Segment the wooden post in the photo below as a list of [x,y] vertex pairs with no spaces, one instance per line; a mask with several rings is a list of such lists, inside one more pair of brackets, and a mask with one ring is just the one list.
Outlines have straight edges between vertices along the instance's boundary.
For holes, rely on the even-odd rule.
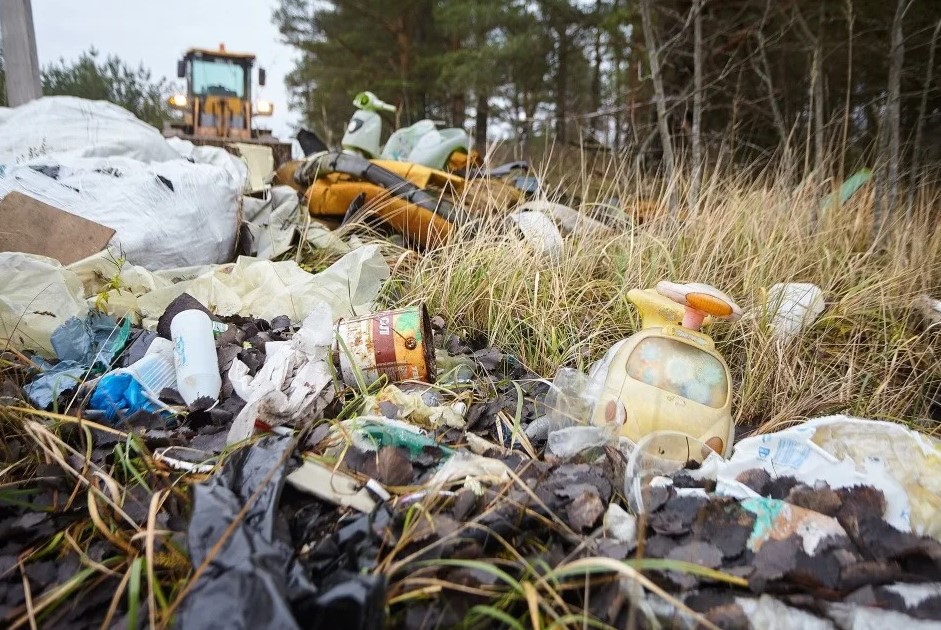
[[40,74],[30,0],[0,0],[0,32],[2,36],[5,73],[7,102],[10,107],[15,107],[42,96]]

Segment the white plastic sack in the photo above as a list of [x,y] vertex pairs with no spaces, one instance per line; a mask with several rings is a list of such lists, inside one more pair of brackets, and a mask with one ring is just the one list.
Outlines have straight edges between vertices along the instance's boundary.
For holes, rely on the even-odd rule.
[[8,167],[0,175],[0,198],[15,190],[36,198],[58,208],[112,228],[117,231],[110,244],[116,254],[123,252],[129,262],[154,270],[223,262],[231,259],[237,235],[240,187],[219,167],[190,163],[180,159],[147,165],[129,158],[85,158],[60,155],[40,158],[23,165]]
[[68,96],[50,96],[35,100],[15,108],[3,109],[0,118],[0,165],[12,166],[48,154],[70,153],[75,157],[105,157],[122,156],[146,162],[159,162],[178,159],[179,155],[170,147],[157,129],[138,119],[131,113],[116,105],[103,101],[94,101]]
[[833,488],[867,485],[882,491],[886,499],[885,521],[901,530],[941,538],[941,448],[941,442],[898,424],[839,415],[820,418],[774,433],[747,438],[736,444],[731,458],[718,469],[716,492],[742,499],[759,495],[736,479],[744,470],[760,468],[775,477],[791,476],[810,486],[821,480]]
[[54,259],[16,252],[1,252],[0,257],[0,347],[6,346],[8,340],[14,348],[39,352],[48,357],[55,357],[50,340],[53,331],[72,316],[84,318],[88,311],[81,282],[76,274],[64,268]]

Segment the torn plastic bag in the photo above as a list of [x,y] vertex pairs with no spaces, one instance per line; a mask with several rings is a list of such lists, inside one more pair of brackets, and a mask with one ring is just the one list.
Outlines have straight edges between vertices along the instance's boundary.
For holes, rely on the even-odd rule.
[[40,409],[48,409],[59,395],[81,384],[89,371],[89,367],[73,361],[63,361],[54,365],[40,359],[36,363],[43,373],[22,388],[24,392],[32,404]]
[[1,252],[0,257],[0,340],[4,345],[8,339],[14,348],[39,352],[46,357],[56,357],[51,341],[51,335],[56,329],[72,317],[84,317],[88,310],[83,294],[82,284],[76,274],[62,267],[57,260],[23,253]]
[[289,250],[293,239],[299,229],[299,221],[302,211],[296,191],[289,186],[274,186],[270,191],[268,198],[263,200],[250,197],[243,198],[243,219],[252,239],[251,255],[261,259],[271,259]]
[[720,467],[717,477],[717,493],[742,498],[756,497],[756,493],[735,478],[745,470],[761,468],[775,477],[791,476],[812,487],[818,481],[824,481],[833,489],[862,485],[871,486],[884,493],[886,501],[885,521],[901,530],[941,538],[941,519],[936,518],[941,508],[941,442],[895,423],[836,415],[809,420],[803,424],[774,433],[747,438],[736,444],[732,457]]
[[269,436],[234,454],[225,463],[221,471],[207,482],[193,486],[193,511],[188,530],[188,547],[193,566],[198,567],[205,561],[244,506],[258,493],[245,515],[234,527],[231,535],[209,562],[207,569],[196,581],[180,608],[176,624],[182,630],[201,630],[205,628],[227,628],[240,629],[269,628],[289,629],[307,627],[317,592],[294,559],[294,551],[286,536],[287,524],[282,522],[278,510],[289,455],[295,445],[293,438]]
[[126,320],[119,326],[113,318],[98,312],[91,312],[86,319],[70,318],[55,330],[51,336],[51,343],[56,355],[60,360],[71,361],[91,367],[98,365],[104,369],[109,368],[115,356],[125,345],[130,335],[130,321]]

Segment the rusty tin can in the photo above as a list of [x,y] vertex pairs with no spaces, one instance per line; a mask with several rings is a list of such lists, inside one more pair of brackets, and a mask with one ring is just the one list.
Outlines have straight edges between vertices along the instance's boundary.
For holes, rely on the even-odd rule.
[[424,304],[397,310],[380,312],[363,317],[339,320],[336,329],[338,338],[334,350],[334,360],[345,383],[352,385],[357,384],[356,369],[360,371],[367,385],[374,382],[384,373],[391,382],[414,380],[429,382],[435,377],[435,363],[430,320]]

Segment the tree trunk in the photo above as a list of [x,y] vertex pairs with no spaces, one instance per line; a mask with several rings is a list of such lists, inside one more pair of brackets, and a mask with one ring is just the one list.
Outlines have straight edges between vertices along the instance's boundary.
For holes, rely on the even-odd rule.
[[475,128],[475,148],[482,157],[486,152],[487,142],[487,132],[489,121],[489,102],[488,95],[479,89],[477,92],[476,105]]
[[[601,28],[597,26],[595,30],[594,51],[594,66],[591,85],[592,99],[592,107],[594,112],[599,112],[602,107],[602,65],[601,42]],[[605,118],[599,115],[592,118],[591,126],[594,131],[601,131],[604,127]]]
[[698,201],[700,182],[702,174],[702,166],[701,127],[703,94],[702,75],[703,56],[702,45],[702,14],[703,0],[694,0],[692,9],[695,13],[694,18],[694,94],[691,148],[692,154],[692,173],[690,187],[690,211],[695,214],[698,210]]
[[778,102],[777,96],[775,92],[771,75],[771,67],[767,56],[765,36],[760,29],[756,33],[756,37],[758,45],[758,51],[762,66],[762,70],[759,74],[763,82],[768,93],[768,99],[773,121],[781,143],[786,154],[788,152],[789,136]]
[[671,215],[675,218],[679,212],[675,197],[674,166],[674,155],[667,115],[666,100],[659,61],[650,14],[649,0],[640,0],[640,6],[645,40],[654,88],[658,121],[658,126],[661,138],[665,174],[668,183],[667,198],[668,207]]
[[851,99],[853,91],[852,86],[853,48],[855,13],[854,15],[852,0],[846,0],[846,7],[845,11],[847,23],[847,44],[848,48],[847,59],[846,94],[844,108],[844,117],[842,133],[841,149],[839,173],[838,181],[842,184],[845,177],[845,165],[848,137],[849,125],[851,114]]
[[902,27],[902,20],[911,0],[897,0],[896,9],[892,24],[886,119],[887,131],[885,135],[887,147],[887,161],[885,170],[884,195],[881,200],[877,199],[874,227],[874,246],[881,244],[888,215],[893,210],[898,191],[899,158],[900,150],[900,88],[902,67],[904,60],[904,43]]
[[563,144],[567,141],[566,124],[567,110],[566,106],[567,98],[567,75],[568,71],[567,64],[568,49],[567,28],[563,25],[557,32],[559,38],[558,43],[558,59],[556,79],[556,131],[557,141]]
[[465,95],[462,93],[452,95],[451,106],[451,126],[458,128],[463,128],[465,119]]
[[824,178],[824,142],[823,97],[824,93],[822,65],[823,59],[823,7],[821,3],[818,16],[818,30],[814,45],[812,78],[814,90],[813,97],[814,112],[813,116],[814,120],[815,172],[818,182],[822,182]]
[[914,140],[912,150],[913,154],[912,161],[912,173],[908,191],[906,204],[907,210],[910,214],[914,204],[915,191],[919,182],[921,162],[921,148],[924,125],[927,109],[928,96],[932,81],[937,41],[941,32],[941,19],[936,25],[932,35],[919,109]]

